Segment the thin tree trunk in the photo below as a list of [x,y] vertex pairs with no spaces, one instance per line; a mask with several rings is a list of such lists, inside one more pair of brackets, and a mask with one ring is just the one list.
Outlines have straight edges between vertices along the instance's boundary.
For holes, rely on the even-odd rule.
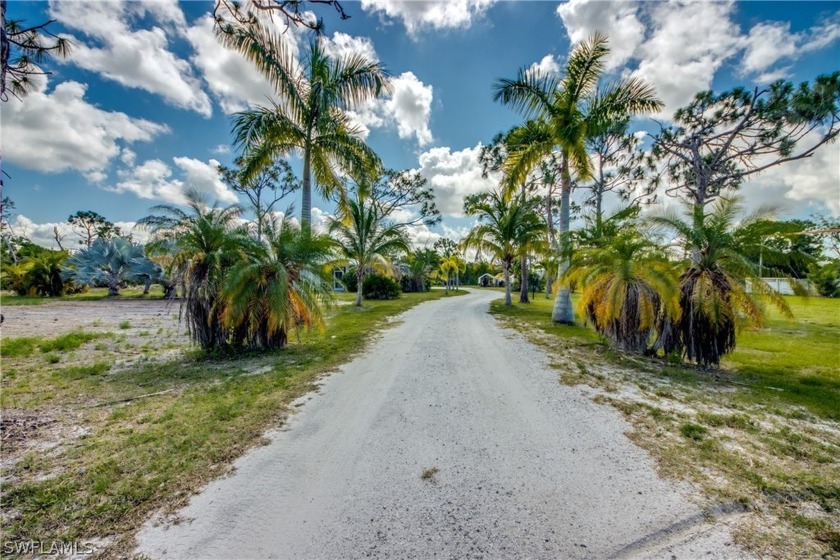
[[510,261],[505,260],[504,265],[504,270],[505,292],[505,306],[512,306],[511,290],[510,285]]
[[311,231],[311,148],[308,144],[304,154],[302,189],[301,227],[303,231],[307,232]]
[[460,290],[459,271],[456,271],[456,291],[458,291]]
[[528,282],[528,268],[527,255],[522,255],[520,262],[521,271],[520,278],[520,294],[519,303],[529,303],[529,296],[528,291],[529,287]]
[[356,304],[355,302],[356,307],[362,307],[363,289],[364,272],[362,266],[357,273],[357,291]]
[[[570,264],[568,254],[570,239],[570,206],[571,180],[567,155],[563,154],[561,166],[561,200],[560,223],[560,249],[558,273],[557,278],[561,279],[569,269]],[[571,301],[570,291],[568,285],[562,285],[558,287],[552,315],[553,323],[574,324],[574,314]]]

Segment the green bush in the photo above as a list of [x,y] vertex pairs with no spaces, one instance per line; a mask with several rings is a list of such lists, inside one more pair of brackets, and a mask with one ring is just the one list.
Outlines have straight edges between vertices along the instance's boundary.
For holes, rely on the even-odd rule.
[[821,265],[812,265],[808,278],[814,285],[817,291],[821,296],[828,297],[840,297],[840,260],[834,260]]
[[379,299],[380,300],[395,299],[399,297],[400,291],[400,287],[398,283],[392,279],[378,275],[369,275],[364,279],[362,288],[363,292],[363,298],[373,300]]

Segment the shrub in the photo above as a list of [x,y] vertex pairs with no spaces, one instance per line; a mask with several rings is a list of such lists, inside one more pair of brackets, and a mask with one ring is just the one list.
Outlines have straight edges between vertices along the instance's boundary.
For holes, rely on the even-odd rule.
[[386,277],[378,275],[368,275],[363,282],[363,297],[366,299],[379,299],[384,300],[391,299],[395,299],[399,297],[400,287],[396,281]]
[[821,296],[828,297],[840,297],[840,260],[834,260],[822,265],[813,265],[809,274],[808,278],[814,285],[817,291]]

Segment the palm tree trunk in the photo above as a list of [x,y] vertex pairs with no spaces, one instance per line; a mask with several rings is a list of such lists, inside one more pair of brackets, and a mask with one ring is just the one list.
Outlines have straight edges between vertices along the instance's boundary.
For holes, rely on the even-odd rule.
[[[568,252],[570,240],[570,205],[571,179],[567,155],[563,153],[561,167],[561,200],[560,223],[560,249],[558,273],[557,278],[561,279],[568,270],[570,265]],[[569,287],[564,284],[558,287],[552,315],[553,323],[574,324],[575,319],[570,296]]]
[[527,255],[522,255],[520,263],[521,268],[520,281],[520,294],[519,303],[529,303],[528,287],[528,270]]
[[504,270],[505,292],[505,306],[512,306],[511,290],[510,285],[510,261],[505,259],[504,264]]
[[362,307],[363,289],[364,271],[362,267],[359,267],[359,271],[357,273],[357,288],[356,307]]
[[450,289],[450,276],[449,272],[447,272],[446,279],[446,284],[445,293],[448,294]]
[[303,231],[311,231],[311,148],[308,144],[304,153],[302,188],[301,226]]

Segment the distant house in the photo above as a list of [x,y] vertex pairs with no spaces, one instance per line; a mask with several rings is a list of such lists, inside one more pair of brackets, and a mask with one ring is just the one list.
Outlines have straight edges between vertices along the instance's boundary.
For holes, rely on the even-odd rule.
[[504,277],[502,273],[495,275],[485,273],[478,277],[477,282],[479,287],[504,287]]
[[347,271],[347,267],[337,267],[332,270],[333,282],[333,292],[345,292],[346,288],[343,282],[343,277]]

